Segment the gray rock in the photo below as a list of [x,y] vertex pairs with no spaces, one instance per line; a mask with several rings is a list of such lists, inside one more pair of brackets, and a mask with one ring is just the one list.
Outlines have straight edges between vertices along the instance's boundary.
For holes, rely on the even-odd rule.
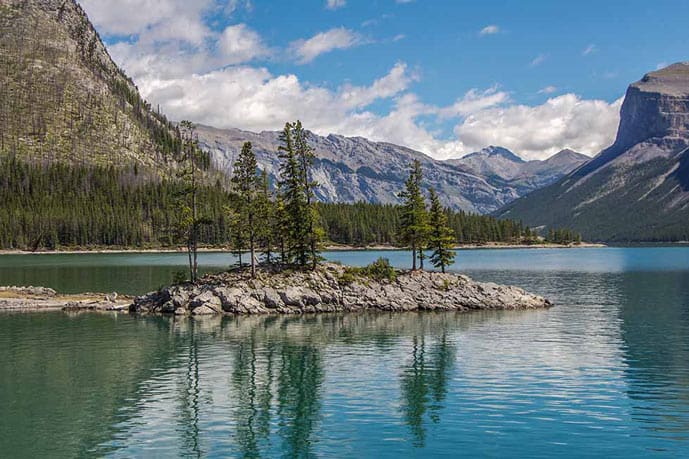
[[264,303],[268,308],[275,309],[279,308],[284,307],[284,303],[281,298],[277,291],[272,288],[268,287],[264,289]]
[[213,291],[205,291],[192,299],[189,304],[190,308],[194,310],[201,307],[206,307],[216,312],[222,312],[222,303],[220,298],[215,295]]
[[288,287],[288,288],[278,291],[278,293],[282,301],[285,305],[290,306],[303,307],[304,304],[303,299],[303,292],[302,288],[298,287]]
[[196,316],[199,315],[209,315],[216,314],[220,311],[218,311],[206,305],[202,305],[192,310],[192,315]]

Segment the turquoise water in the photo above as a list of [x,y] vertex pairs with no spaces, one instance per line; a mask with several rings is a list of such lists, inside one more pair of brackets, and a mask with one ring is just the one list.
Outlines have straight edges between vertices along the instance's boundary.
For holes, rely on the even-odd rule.
[[[142,294],[170,283],[176,273],[187,269],[187,257],[184,253],[128,254],[70,254],[0,255],[0,285],[39,285],[53,288],[64,293],[77,293],[86,291],[105,292],[115,291],[128,294]],[[476,272],[479,277],[489,272],[505,272],[509,278],[524,272],[566,273],[571,272],[598,273],[612,273],[650,271],[662,272],[675,271],[685,271],[689,269],[689,246],[681,247],[632,248],[540,249],[487,249],[459,251],[455,263],[450,270],[472,273]],[[403,251],[341,251],[323,253],[326,259],[339,261],[351,265],[365,265],[374,261],[379,257],[386,257],[397,267],[406,268],[410,266],[410,255]],[[200,271],[205,272],[223,270],[236,263],[236,258],[228,253],[201,253],[199,257]]]
[[[368,314],[190,319],[150,318],[92,314],[70,315],[59,313],[0,315],[0,457],[459,457],[689,457],[689,248],[613,248],[601,249],[462,251],[458,266],[474,278],[515,284],[552,298],[557,304],[552,310],[472,313]],[[114,290],[128,279],[133,292],[159,281],[156,274],[175,266],[175,255],[69,256],[22,257],[0,257],[0,284],[11,283],[7,279],[31,279],[67,290],[86,279],[95,290]],[[328,255],[348,263],[365,264],[381,254],[366,252],[341,252]],[[230,259],[211,253],[201,259],[208,268],[222,267]],[[394,263],[406,263],[406,253],[385,252]]]

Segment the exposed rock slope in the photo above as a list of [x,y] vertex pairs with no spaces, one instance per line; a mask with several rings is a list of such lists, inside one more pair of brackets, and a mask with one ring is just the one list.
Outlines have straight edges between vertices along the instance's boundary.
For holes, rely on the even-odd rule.
[[[359,137],[346,137],[332,134],[326,137],[311,135],[311,142],[317,156],[314,173],[314,177],[320,184],[316,191],[319,199],[325,202],[352,202],[361,201],[381,203],[400,203],[398,194],[402,190],[410,162],[417,158],[422,162],[427,184],[436,188],[446,205],[456,209],[481,213],[491,212],[538,186],[543,186],[542,174],[534,165],[542,162],[524,162],[511,153],[514,158],[532,169],[523,168],[524,174],[496,174],[490,169],[495,167],[483,156],[477,157],[475,162],[467,165],[460,160],[439,161],[412,149],[382,142],[375,142]],[[234,129],[218,129],[201,126],[199,130],[200,141],[205,148],[209,150],[220,169],[230,172],[244,141],[252,141],[261,168],[265,168],[274,181],[278,174],[278,159],[279,133],[269,131],[256,133]],[[578,159],[569,164],[560,161],[554,166],[559,172],[553,172],[552,166],[546,166],[547,173],[552,177],[548,184],[580,164]],[[480,163],[485,164],[485,168],[475,166]]]
[[164,154],[173,148],[173,126],[157,113],[142,99],[133,83],[113,62],[96,31],[79,5],[73,0],[0,0],[0,127],[0,153],[13,153],[22,158],[40,161],[55,160],[83,163],[114,164],[131,163],[159,167],[166,163]]
[[689,240],[689,63],[679,63],[648,74],[629,87],[621,111],[621,121],[615,142],[592,160],[551,186],[537,191],[508,205],[497,213],[501,217],[521,219],[531,226],[567,226],[580,231],[587,239],[620,241],[639,240]]
[[439,310],[465,311],[487,309],[522,309],[543,308],[551,306],[548,300],[528,293],[519,288],[486,283],[475,282],[463,275],[425,272],[400,272],[396,280],[377,281],[363,276],[348,277],[343,266],[328,263],[314,272],[295,272],[273,273],[261,271],[256,279],[249,279],[246,270],[205,276],[198,286],[186,284],[169,287],[137,298],[130,308],[130,312],[141,313],[163,313],[180,315],[233,314],[294,314],[324,312],[375,310],[390,311]]
[[494,177],[504,181],[511,187],[515,189],[517,195],[522,196],[530,192],[553,183],[591,159],[588,156],[566,149],[559,152],[546,160],[536,160],[526,161],[505,148],[490,146],[478,152],[472,153],[461,158],[447,161],[452,164],[466,167],[489,180]]

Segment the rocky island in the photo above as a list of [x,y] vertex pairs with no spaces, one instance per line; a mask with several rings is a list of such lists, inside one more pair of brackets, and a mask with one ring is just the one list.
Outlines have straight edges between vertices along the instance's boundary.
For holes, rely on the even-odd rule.
[[255,278],[251,278],[246,268],[202,277],[197,284],[185,283],[164,288],[136,298],[129,309],[130,313],[145,314],[205,315],[216,314],[292,314],[355,311],[457,311],[527,309],[546,308],[552,306],[549,300],[526,292],[516,287],[477,282],[464,275],[448,273],[392,270],[384,273],[370,271],[365,268],[353,268],[328,262],[314,271],[282,270],[263,267],[259,269]]

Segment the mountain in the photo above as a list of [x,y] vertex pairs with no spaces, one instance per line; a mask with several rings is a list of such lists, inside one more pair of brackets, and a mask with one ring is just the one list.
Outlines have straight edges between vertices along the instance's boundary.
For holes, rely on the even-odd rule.
[[[325,137],[311,134],[310,140],[317,157],[313,177],[321,184],[317,189],[318,198],[325,202],[351,202],[362,201],[378,203],[400,203],[398,194],[402,189],[408,172],[409,164],[416,158],[422,162],[427,183],[438,190],[445,204],[455,209],[481,213],[488,213],[532,190],[549,177],[553,177],[550,183],[581,164],[584,157],[562,156],[553,160],[526,162],[504,148],[493,147],[468,156],[470,161],[455,160],[445,161],[436,160],[418,151],[384,142],[374,142],[361,137],[346,137],[332,134]],[[279,133],[268,131],[256,133],[234,129],[218,129],[206,126],[198,126],[200,144],[210,152],[218,168],[231,173],[233,163],[245,141],[251,141],[261,168],[265,168],[274,181],[278,175],[278,159]],[[516,174],[505,173],[513,162],[521,172]]]
[[525,161],[510,151],[502,147],[490,146],[479,151],[469,154],[460,159],[448,160],[449,163],[461,166],[465,166],[482,176],[496,176],[505,179],[510,179],[517,175]]
[[679,63],[647,74],[639,81],[629,86],[621,111],[621,118],[615,142],[591,160],[551,186],[536,191],[506,206],[496,213],[501,217],[521,219],[532,226],[566,226],[580,231],[587,239],[614,241],[665,241],[689,239],[689,63]]
[[490,146],[478,152],[472,153],[461,158],[447,161],[452,164],[466,167],[483,177],[496,177],[507,182],[511,187],[515,188],[517,194],[521,196],[541,187],[549,185],[589,160],[588,156],[566,149],[545,160],[538,160],[526,161],[509,150],[501,147]]
[[[326,202],[352,202],[363,201],[377,203],[399,203],[398,194],[403,188],[410,163],[415,159],[420,160],[424,168],[426,183],[436,188],[448,206],[473,212],[488,213],[517,197],[512,189],[499,180],[489,181],[462,167],[435,160],[424,154],[408,148],[382,142],[373,142],[361,137],[346,137],[332,134],[325,137],[311,133],[309,139],[317,158],[315,162],[313,176],[319,183],[316,193],[319,200]],[[265,169],[274,181],[279,174],[278,155],[279,133],[268,131],[256,133],[234,129],[217,129],[199,125],[198,130],[200,145],[209,151],[218,168],[231,173],[233,163],[245,141],[252,142],[259,166]]]
[[0,153],[11,153],[20,158],[35,161],[59,161],[82,164],[119,165],[134,163],[158,169],[167,163],[166,155],[175,149],[177,141],[173,125],[142,99],[135,85],[113,62],[98,34],[79,5],[73,0],[0,0],[0,138]]

